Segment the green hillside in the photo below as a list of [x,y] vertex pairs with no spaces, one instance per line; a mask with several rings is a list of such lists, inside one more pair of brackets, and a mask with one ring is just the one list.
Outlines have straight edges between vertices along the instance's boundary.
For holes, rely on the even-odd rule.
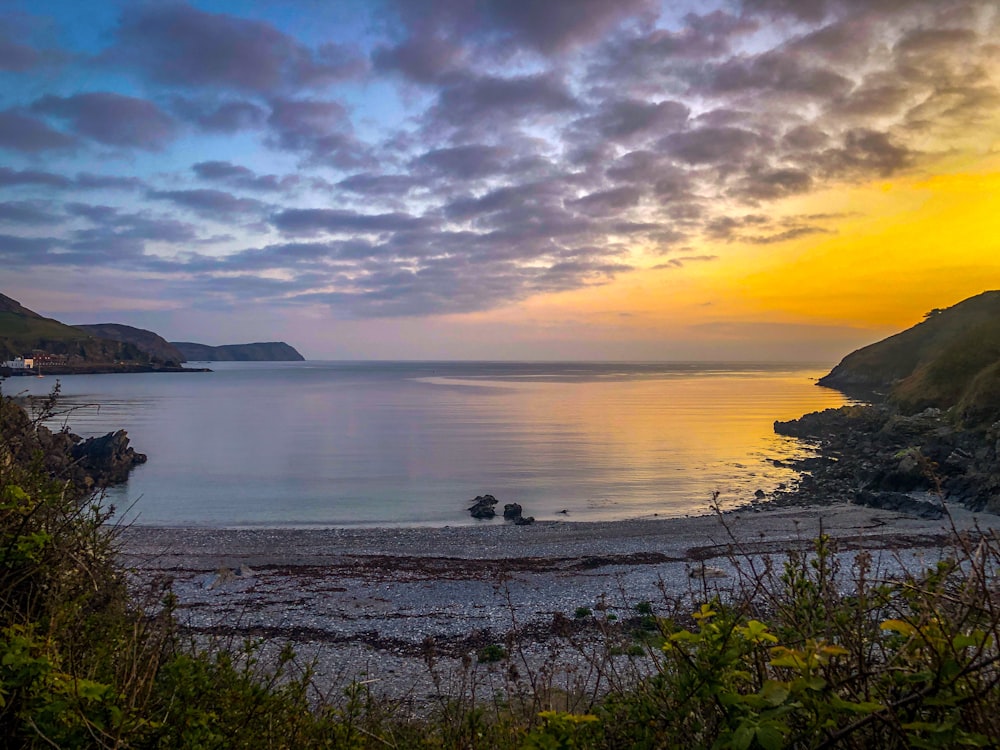
[[907,330],[850,354],[826,376],[820,380],[819,384],[850,392],[868,392],[884,394],[904,412],[914,413],[929,407],[947,409],[955,407],[955,416],[967,424],[989,424],[1000,416],[1000,291],[989,291],[966,300],[946,309],[932,311],[923,322]]
[[80,325],[74,326],[90,335],[121,342],[132,344],[155,360],[166,363],[179,364],[185,360],[183,355],[179,350],[157,334],[151,331],[122,324],[109,323]]
[[67,356],[70,363],[98,363],[124,361],[148,363],[149,357],[132,344],[108,340],[91,335],[79,329],[42,316],[24,307],[17,301],[0,293],[0,362],[37,351]]

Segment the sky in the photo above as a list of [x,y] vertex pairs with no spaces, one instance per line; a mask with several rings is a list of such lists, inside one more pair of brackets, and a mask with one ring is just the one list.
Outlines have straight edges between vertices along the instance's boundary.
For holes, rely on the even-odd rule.
[[193,0],[189,2],[0,0],[0,292],[45,315],[71,323],[117,322],[152,329],[169,339],[216,344],[285,339],[310,359],[754,360],[835,362],[850,351],[914,324],[928,311],[1000,286],[1000,6],[993,0],[723,0],[714,3],[643,0]]

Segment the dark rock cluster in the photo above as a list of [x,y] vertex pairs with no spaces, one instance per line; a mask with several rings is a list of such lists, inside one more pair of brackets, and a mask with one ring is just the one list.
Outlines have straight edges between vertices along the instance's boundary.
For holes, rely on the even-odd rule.
[[[472,505],[468,509],[472,517],[478,519],[493,519],[496,514],[495,507],[499,501],[493,495],[488,494],[475,497]],[[533,516],[523,516],[523,510],[521,505],[517,503],[504,504],[503,517],[517,525],[531,525],[535,520]]]
[[0,398],[0,452],[10,460],[23,466],[39,460],[45,472],[54,478],[66,481],[83,492],[124,482],[133,467],[146,461],[147,457],[130,447],[127,434],[124,430],[85,440],[65,429],[53,431],[29,416],[25,410],[8,398]]
[[982,431],[957,428],[947,412],[936,409],[927,409],[915,415],[904,415],[889,406],[850,406],[808,414],[797,420],[775,423],[774,429],[779,434],[800,438],[813,443],[820,455],[792,464],[803,473],[797,488],[790,491],[776,493],[774,501],[779,504],[819,503],[848,498],[859,504],[892,509],[929,517],[941,516],[940,500],[961,504],[973,510],[1000,513],[1000,468],[997,461],[1000,444],[1000,422]]

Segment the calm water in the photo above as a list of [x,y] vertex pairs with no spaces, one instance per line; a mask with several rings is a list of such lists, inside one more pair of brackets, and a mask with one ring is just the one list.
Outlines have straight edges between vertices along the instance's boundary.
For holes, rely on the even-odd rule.
[[[768,491],[793,476],[769,462],[804,453],[800,443],[773,434],[772,421],[846,403],[842,394],[813,384],[823,369],[733,365],[520,364],[307,362],[303,363],[213,363],[214,373],[75,376],[61,378],[65,419],[73,431],[86,436],[124,427],[136,449],[149,455],[149,462],[135,470],[127,485],[112,492],[112,501],[142,524],[234,526],[448,524],[472,523],[465,510],[475,495],[489,492],[502,502],[520,502],[526,514],[541,519],[597,520],[704,513],[714,490],[725,504],[747,501],[758,487]],[[4,382],[4,393],[47,393],[56,379],[15,378]]]

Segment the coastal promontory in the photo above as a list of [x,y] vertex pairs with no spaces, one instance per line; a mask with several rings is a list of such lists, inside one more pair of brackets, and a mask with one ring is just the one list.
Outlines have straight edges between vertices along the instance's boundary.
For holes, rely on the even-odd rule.
[[179,350],[186,361],[304,361],[304,357],[293,347],[284,342],[262,342],[216,346],[212,346],[191,342],[171,342],[171,345]]

